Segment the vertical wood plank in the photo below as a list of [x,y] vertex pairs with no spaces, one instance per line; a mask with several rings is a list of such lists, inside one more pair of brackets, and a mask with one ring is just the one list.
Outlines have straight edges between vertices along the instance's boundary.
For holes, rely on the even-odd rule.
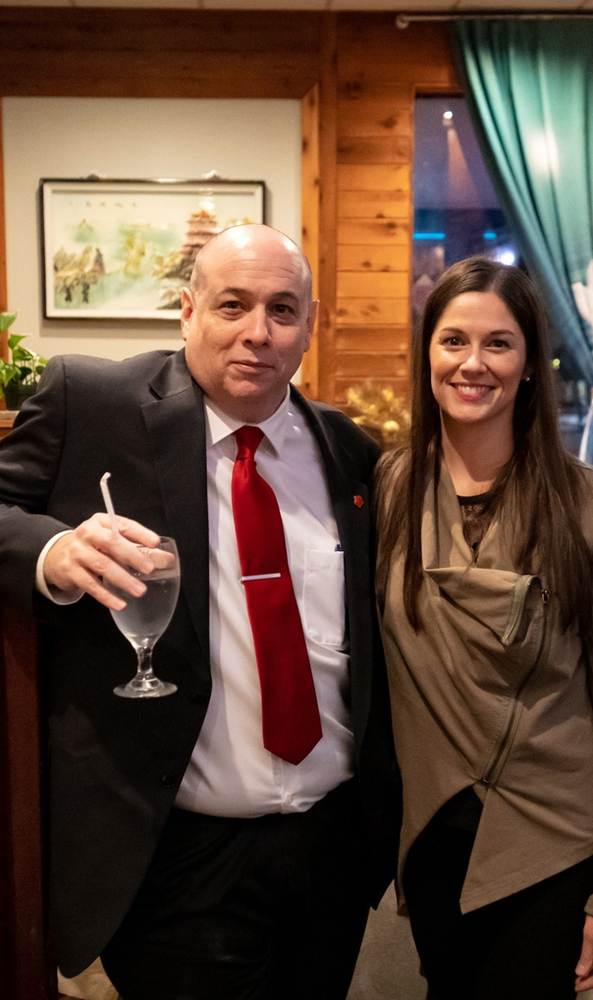
[[[319,130],[319,87],[317,83],[303,98],[301,104],[301,129],[302,143],[301,168],[302,244],[302,248],[310,262],[313,274],[313,298],[319,298],[319,233],[320,199]],[[316,324],[309,351],[303,357],[302,367],[301,390],[310,398],[318,398],[318,373],[319,367],[318,354],[318,328]]]
[[[0,99],[0,311],[8,310],[7,293],[6,252],[5,202],[4,172],[3,149],[2,103]],[[4,332],[0,337],[0,359],[8,360],[8,333]],[[5,409],[6,405],[3,397],[0,403],[0,408]]]
[[320,181],[319,290],[320,306],[318,323],[319,337],[318,364],[319,371],[318,384],[319,399],[334,401],[335,356],[336,267],[337,173],[337,26],[336,14],[324,14],[320,60],[319,145]]

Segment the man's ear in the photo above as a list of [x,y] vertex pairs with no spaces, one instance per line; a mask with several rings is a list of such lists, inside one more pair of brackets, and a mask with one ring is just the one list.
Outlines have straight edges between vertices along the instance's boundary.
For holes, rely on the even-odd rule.
[[181,291],[181,317],[180,317],[182,337],[186,341],[189,331],[189,326],[194,309],[194,305],[193,296],[189,288],[185,287]]

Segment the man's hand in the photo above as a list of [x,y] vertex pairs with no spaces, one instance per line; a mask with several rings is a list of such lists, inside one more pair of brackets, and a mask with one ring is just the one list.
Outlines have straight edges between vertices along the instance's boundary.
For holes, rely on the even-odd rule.
[[575,986],[576,993],[593,989],[593,916],[586,915],[583,934],[583,941],[581,955],[575,971],[577,976]]
[[44,565],[44,577],[47,585],[66,593],[82,590],[110,609],[121,610],[125,607],[125,601],[113,594],[104,586],[103,581],[129,593],[133,596],[141,596],[146,590],[145,585],[128,573],[124,567],[129,566],[141,572],[150,572],[154,567],[153,562],[136,546],[140,545],[150,548],[158,546],[160,540],[159,535],[132,520],[117,516],[119,534],[114,536],[108,514],[96,513],[71,532],[59,538],[46,554]]

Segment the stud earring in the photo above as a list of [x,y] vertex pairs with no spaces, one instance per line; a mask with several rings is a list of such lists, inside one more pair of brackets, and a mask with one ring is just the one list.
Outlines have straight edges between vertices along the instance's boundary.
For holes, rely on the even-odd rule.
[[523,381],[527,382],[527,383],[531,381],[531,376],[525,376],[523,379]]

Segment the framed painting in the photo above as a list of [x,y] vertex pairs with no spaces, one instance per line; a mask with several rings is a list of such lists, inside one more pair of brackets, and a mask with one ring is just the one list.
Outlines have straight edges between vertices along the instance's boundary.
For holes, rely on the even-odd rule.
[[266,189],[264,181],[190,180],[97,180],[41,179],[39,184],[42,228],[44,310],[46,318],[107,319],[178,319],[180,315],[180,291],[188,283],[197,252],[214,235],[231,226],[265,222]]

